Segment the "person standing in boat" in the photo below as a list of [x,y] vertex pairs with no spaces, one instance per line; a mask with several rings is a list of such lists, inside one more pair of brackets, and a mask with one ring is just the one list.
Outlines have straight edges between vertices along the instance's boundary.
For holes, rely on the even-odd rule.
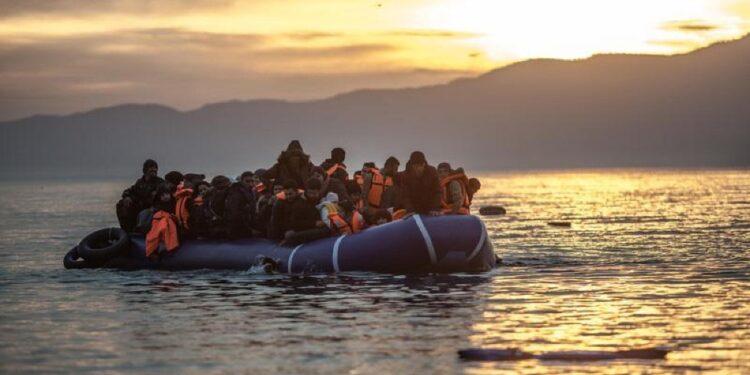
[[364,181],[362,189],[363,202],[366,214],[371,214],[380,209],[392,209],[396,206],[397,190],[396,176],[398,175],[398,169],[400,162],[395,157],[391,156],[386,161],[383,168],[379,170],[376,168],[369,168],[364,174]]
[[311,175],[313,164],[310,162],[309,155],[305,154],[299,140],[292,140],[289,144],[286,150],[281,152],[277,159],[277,163],[272,166],[264,175],[266,179],[284,181],[290,180],[294,181],[296,189],[303,189],[305,182]]
[[[346,157],[346,153],[344,149],[339,147],[337,147],[331,150],[331,157],[322,162],[320,166],[325,172],[328,177],[334,177],[334,173],[338,176],[334,178],[339,178],[343,176],[343,181],[346,181],[348,178],[348,174],[346,165],[344,162]],[[338,170],[344,173],[342,174],[337,174]]]
[[121,200],[116,204],[116,212],[121,228],[129,233],[134,231],[137,221],[138,214],[143,210],[151,207],[154,199],[157,188],[165,181],[158,176],[158,166],[157,162],[151,159],[147,159],[142,166],[142,177],[137,180],[132,186],[123,191]]
[[239,181],[230,186],[226,199],[227,231],[229,240],[252,237],[253,227],[255,212],[255,195],[253,188],[254,173],[247,171],[242,173]]
[[441,194],[440,181],[436,169],[428,164],[424,153],[420,151],[413,151],[406,165],[406,169],[401,175],[401,186],[402,192],[401,197],[403,206],[407,213],[428,214],[436,216],[441,214]]

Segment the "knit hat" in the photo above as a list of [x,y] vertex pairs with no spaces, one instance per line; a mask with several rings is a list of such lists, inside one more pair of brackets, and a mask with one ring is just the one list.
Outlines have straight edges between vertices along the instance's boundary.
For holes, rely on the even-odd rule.
[[325,197],[324,201],[329,202],[338,202],[339,200],[338,194],[334,192],[329,192]]
[[156,161],[152,159],[148,159],[143,163],[142,168],[142,173],[146,173],[148,169],[152,167],[152,166],[157,168],[158,170],[158,165]]
[[384,164],[386,167],[390,165],[400,165],[400,163],[398,159],[392,156],[390,156],[385,162],[385,164]]

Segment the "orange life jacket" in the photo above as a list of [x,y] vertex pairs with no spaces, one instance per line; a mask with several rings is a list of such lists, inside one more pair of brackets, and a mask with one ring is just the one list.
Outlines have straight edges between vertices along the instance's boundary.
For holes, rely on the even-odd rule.
[[461,184],[462,203],[458,213],[466,215],[470,214],[470,204],[467,191],[468,191],[468,179],[464,173],[458,172],[449,175],[442,179],[440,183],[442,191],[441,198],[441,211],[444,213],[453,213],[453,204],[448,186],[453,181],[457,181]]
[[362,215],[358,212],[354,210],[352,217],[352,221],[350,224],[339,211],[336,205],[332,203],[328,203],[324,206],[328,209],[328,217],[331,223],[331,229],[334,234],[347,234],[358,233],[366,227],[366,224]]
[[336,163],[326,170],[326,173],[328,177],[332,176],[336,171],[340,169],[346,172],[346,168],[344,164]]
[[359,212],[355,211],[352,216],[352,229],[353,233],[357,233],[367,228],[367,224],[365,221],[363,216]]
[[188,203],[193,194],[193,190],[188,188],[178,188],[175,194],[176,204],[175,211],[175,215],[177,223],[184,229],[189,230],[189,222],[190,214],[188,208]]
[[146,256],[148,257],[157,251],[161,242],[164,242],[167,251],[173,251],[179,247],[179,242],[177,230],[177,225],[173,216],[167,212],[160,210],[154,214],[150,231],[146,234]]
[[386,189],[393,186],[393,180],[391,176],[386,177],[376,168],[370,168],[369,171],[372,175],[370,190],[369,190],[367,198],[369,206],[377,208],[380,208],[382,196]]

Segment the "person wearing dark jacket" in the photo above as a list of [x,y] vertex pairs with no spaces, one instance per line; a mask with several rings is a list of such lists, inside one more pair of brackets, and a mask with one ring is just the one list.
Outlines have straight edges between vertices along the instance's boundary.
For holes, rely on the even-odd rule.
[[136,181],[133,185],[122,193],[122,199],[116,204],[116,212],[120,226],[124,230],[128,232],[133,232],[136,226],[138,214],[143,210],[152,206],[156,191],[159,186],[165,182],[158,175],[158,164],[153,159],[148,159],[143,163],[142,168],[143,176]]
[[253,181],[254,177],[252,172],[244,172],[240,177],[240,181],[231,185],[227,193],[226,204],[227,233],[230,240],[252,237],[252,232],[255,213],[255,195],[253,192]]
[[440,181],[436,169],[428,164],[424,154],[420,151],[413,151],[406,165],[406,169],[401,176],[401,197],[403,205],[407,212],[411,213],[437,215],[441,214],[441,192]]
[[205,197],[203,204],[195,207],[194,212],[191,212],[191,217],[194,221],[192,226],[197,236],[207,238],[225,238],[227,229],[226,222],[226,203],[228,192],[231,182],[228,177],[219,175],[213,178],[211,182],[211,187]]
[[323,162],[320,166],[325,172],[327,176],[339,179],[342,181],[346,181],[348,178],[348,173],[346,169],[347,168],[344,163],[346,155],[345,150],[339,147],[337,147],[331,150],[331,157]]
[[295,188],[300,189],[304,188],[305,181],[310,178],[313,165],[310,161],[309,155],[305,154],[299,141],[294,139],[289,144],[285,152],[283,150],[277,159],[277,163],[267,170],[263,177],[270,180],[278,180],[283,182],[290,180],[295,181]]
[[319,212],[316,206],[320,202],[322,185],[318,179],[312,178],[306,182],[305,194],[297,192],[293,181],[288,180],[284,184],[285,199],[277,201],[273,208],[269,237],[273,239],[282,240],[282,245],[290,245],[307,242],[316,239],[327,237],[331,233],[320,218]]

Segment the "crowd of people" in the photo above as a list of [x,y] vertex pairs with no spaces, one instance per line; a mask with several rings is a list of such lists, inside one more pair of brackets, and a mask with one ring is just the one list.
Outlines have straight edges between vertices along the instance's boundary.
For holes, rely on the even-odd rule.
[[271,168],[244,172],[234,182],[226,176],[215,176],[208,182],[204,174],[171,172],[159,178],[157,161],[149,159],[143,163],[142,176],[129,188],[124,191],[116,209],[120,227],[130,233],[146,234],[147,256],[157,257],[164,252],[176,249],[183,238],[235,239],[261,237],[281,241],[281,245],[294,245],[334,235],[349,234],[415,214],[441,215],[446,214],[469,214],[473,196],[481,187],[479,180],[467,177],[462,168],[453,169],[448,162],[440,163],[436,168],[428,164],[425,155],[419,151],[412,152],[403,171],[399,171],[400,160],[390,156],[380,169],[372,162],[365,163],[362,169],[350,175],[345,163],[346,153],[342,148],[333,148],[330,157],[317,166],[312,163],[299,141],[293,140]]

